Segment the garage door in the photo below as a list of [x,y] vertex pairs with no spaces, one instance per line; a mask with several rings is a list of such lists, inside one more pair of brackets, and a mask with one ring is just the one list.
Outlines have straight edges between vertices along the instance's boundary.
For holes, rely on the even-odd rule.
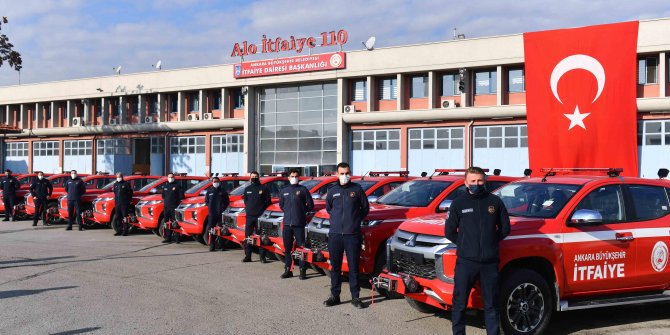
[[28,142],[11,142],[5,144],[5,158],[4,165],[5,169],[10,169],[14,173],[28,173]]
[[211,155],[211,173],[222,173],[227,172],[244,174],[243,167],[243,135],[237,134],[228,134],[230,135],[212,136]]
[[500,126],[484,126],[474,127],[473,165],[490,169],[491,173],[494,169],[501,169],[503,175],[516,176],[522,176],[524,169],[528,168],[529,164],[527,142],[527,129],[526,125],[502,125]]
[[189,175],[205,175],[206,171],[205,162],[205,136],[193,136],[191,137],[174,137],[170,139],[170,171],[176,173],[185,173]]
[[40,141],[38,142],[33,142],[33,171],[42,171],[46,173],[53,173],[60,172],[59,165],[59,141]]
[[73,140],[71,141],[64,141],[64,164],[63,169],[66,171],[76,170],[80,173],[86,173],[88,174],[93,173],[92,168],[92,140]]
[[430,174],[436,169],[441,168],[465,168],[464,127],[442,127],[440,128],[418,128],[409,130],[408,168],[411,175],[419,175],[423,172]]
[[638,129],[639,161],[640,177],[653,178],[657,177],[658,168],[670,168],[670,120],[650,120],[640,122]]
[[353,137],[352,146],[352,170],[354,175],[363,175],[367,172],[372,171],[396,171],[400,170],[400,129],[383,130],[361,130],[352,132]]

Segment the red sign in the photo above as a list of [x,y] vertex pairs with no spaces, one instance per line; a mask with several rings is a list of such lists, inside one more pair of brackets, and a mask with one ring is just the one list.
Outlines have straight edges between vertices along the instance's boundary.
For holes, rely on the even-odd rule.
[[604,168],[611,167],[624,168],[623,175],[638,176],[636,97],[636,58],[638,22],[623,23],[539,32],[525,33],[524,40],[529,157],[531,169],[539,174],[541,168]]
[[246,78],[306,72],[310,72],[345,68],[345,52],[336,52],[330,53],[314,55],[264,60],[244,62],[235,65],[234,70],[234,78]]

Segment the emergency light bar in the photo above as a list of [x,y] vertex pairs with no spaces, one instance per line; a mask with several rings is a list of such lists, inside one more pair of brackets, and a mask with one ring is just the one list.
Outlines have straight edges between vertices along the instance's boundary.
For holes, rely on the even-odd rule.
[[235,177],[239,176],[239,173],[233,172],[226,172],[222,173],[217,173],[216,176],[226,176]]
[[268,176],[286,176],[289,174],[286,172],[271,172],[273,173],[269,173]]
[[187,173],[173,173],[173,175],[178,176],[184,177],[188,175]]
[[368,173],[371,177],[388,176],[392,174],[396,174],[400,176],[401,177],[405,177],[409,176],[409,171],[371,171]]
[[[447,175],[451,173],[459,172],[464,173],[468,170],[466,169],[435,169],[435,170],[434,174],[443,175]],[[489,172],[489,169],[481,169],[485,172]]]
[[622,171],[623,173],[623,168],[543,168],[539,171],[546,173],[550,176],[552,176],[558,173],[567,174],[577,172],[577,173],[582,172],[599,172],[604,173],[611,177],[619,176]]
[[144,176],[148,174],[144,172],[143,172],[134,172],[133,175],[137,175]]
[[97,175],[110,175],[110,172],[107,172],[99,171],[98,170]]
[[335,172],[333,171],[329,172],[324,172],[323,171],[322,176],[334,176],[335,174]]

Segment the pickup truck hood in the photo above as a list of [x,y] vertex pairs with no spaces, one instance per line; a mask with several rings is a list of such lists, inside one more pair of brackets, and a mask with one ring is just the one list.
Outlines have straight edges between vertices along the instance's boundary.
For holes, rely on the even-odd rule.
[[[446,217],[445,212],[431,215],[418,217],[407,220],[400,225],[398,229],[408,232],[429,235],[444,236],[444,233]],[[511,231],[511,235],[523,235],[535,233],[545,234],[540,230],[545,223],[545,219],[539,218],[532,218],[518,217],[510,216]]]

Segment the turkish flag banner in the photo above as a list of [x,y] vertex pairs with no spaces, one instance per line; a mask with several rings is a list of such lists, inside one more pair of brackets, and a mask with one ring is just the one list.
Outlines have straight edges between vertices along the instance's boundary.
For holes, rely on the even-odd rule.
[[622,175],[638,176],[636,84],[636,54],[639,21],[569,29],[524,33],[527,124],[530,168],[539,176],[541,168],[624,168]]

